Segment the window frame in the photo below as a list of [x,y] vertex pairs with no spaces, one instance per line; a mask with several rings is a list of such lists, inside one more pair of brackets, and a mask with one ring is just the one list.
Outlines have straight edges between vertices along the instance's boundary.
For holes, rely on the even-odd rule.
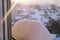
[[[3,40],[11,40],[12,39],[11,30],[11,11],[8,16],[4,19],[3,24]],[[11,0],[2,0],[2,17],[3,19],[11,7]]]
[[[11,33],[12,35],[11,30],[11,11],[7,17],[7,21],[8,31],[8,40],[12,40],[12,36]],[[7,13],[11,7],[11,0],[7,0]]]

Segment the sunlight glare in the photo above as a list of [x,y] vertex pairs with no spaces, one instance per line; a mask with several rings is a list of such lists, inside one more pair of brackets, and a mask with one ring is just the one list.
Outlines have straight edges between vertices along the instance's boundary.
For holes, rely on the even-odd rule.
[[10,13],[14,8],[18,2],[20,0],[16,0],[14,4],[12,6],[8,11],[4,17],[4,19],[3,17],[1,21],[0,22],[1,25],[3,22],[4,20],[5,22],[5,20]]

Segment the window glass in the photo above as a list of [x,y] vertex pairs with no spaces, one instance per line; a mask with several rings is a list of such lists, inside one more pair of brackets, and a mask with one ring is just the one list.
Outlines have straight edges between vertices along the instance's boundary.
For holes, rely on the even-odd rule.
[[11,15],[11,25],[14,26],[14,24],[18,21],[22,19],[26,19],[37,20],[41,21],[43,24],[48,30],[50,32],[53,39],[60,37],[59,34],[60,36],[60,0],[11,0],[11,6],[12,10]]

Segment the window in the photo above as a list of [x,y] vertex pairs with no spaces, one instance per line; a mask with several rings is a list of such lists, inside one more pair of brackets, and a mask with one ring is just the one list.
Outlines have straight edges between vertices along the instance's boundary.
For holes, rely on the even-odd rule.
[[[43,21],[41,22],[46,26],[49,31],[49,32],[55,34],[53,33],[58,34],[60,35],[59,32],[60,34],[59,30],[60,31],[59,29],[60,25],[59,26],[60,22],[59,19],[60,21],[60,10],[59,12],[60,8],[60,1],[58,0],[36,0],[38,1],[34,0],[0,0],[0,7],[1,5],[0,10],[1,8],[0,13],[0,21],[3,20],[3,23],[0,25],[1,27],[0,28],[1,32],[0,36],[1,35],[0,39],[1,38],[0,40],[12,40],[12,34],[11,36],[12,33],[11,28],[18,20],[25,19],[30,19]],[[55,2],[56,2],[56,3],[55,4]],[[4,18],[5,19],[3,19],[3,18]],[[55,24],[56,24],[56,25],[55,26]],[[54,26],[54,27],[53,28],[53,26]],[[59,27],[56,27],[57,26]],[[55,29],[56,29],[56,30],[55,31]],[[2,33],[3,33],[3,34],[2,35]]]

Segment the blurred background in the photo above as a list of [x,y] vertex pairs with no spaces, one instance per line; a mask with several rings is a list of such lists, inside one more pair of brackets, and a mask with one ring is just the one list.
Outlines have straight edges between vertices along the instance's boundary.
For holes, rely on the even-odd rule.
[[[25,19],[38,20],[42,22],[49,31],[50,32],[52,37],[53,37],[54,40],[60,40],[60,0],[19,0],[13,10],[11,14],[12,16],[11,15],[12,21],[12,25],[14,25],[18,20]],[[11,7],[12,7],[17,0],[11,0]]]
[[[22,19],[26,19],[37,20],[41,21],[43,24],[48,30],[51,34],[51,36],[53,39],[54,40],[60,40],[60,0],[0,0],[0,40],[9,40],[7,39],[12,40],[10,39],[12,35],[11,34],[11,26],[12,26],[18,21]],[[10,9],[10,7],[11,7],[11,8]]]

